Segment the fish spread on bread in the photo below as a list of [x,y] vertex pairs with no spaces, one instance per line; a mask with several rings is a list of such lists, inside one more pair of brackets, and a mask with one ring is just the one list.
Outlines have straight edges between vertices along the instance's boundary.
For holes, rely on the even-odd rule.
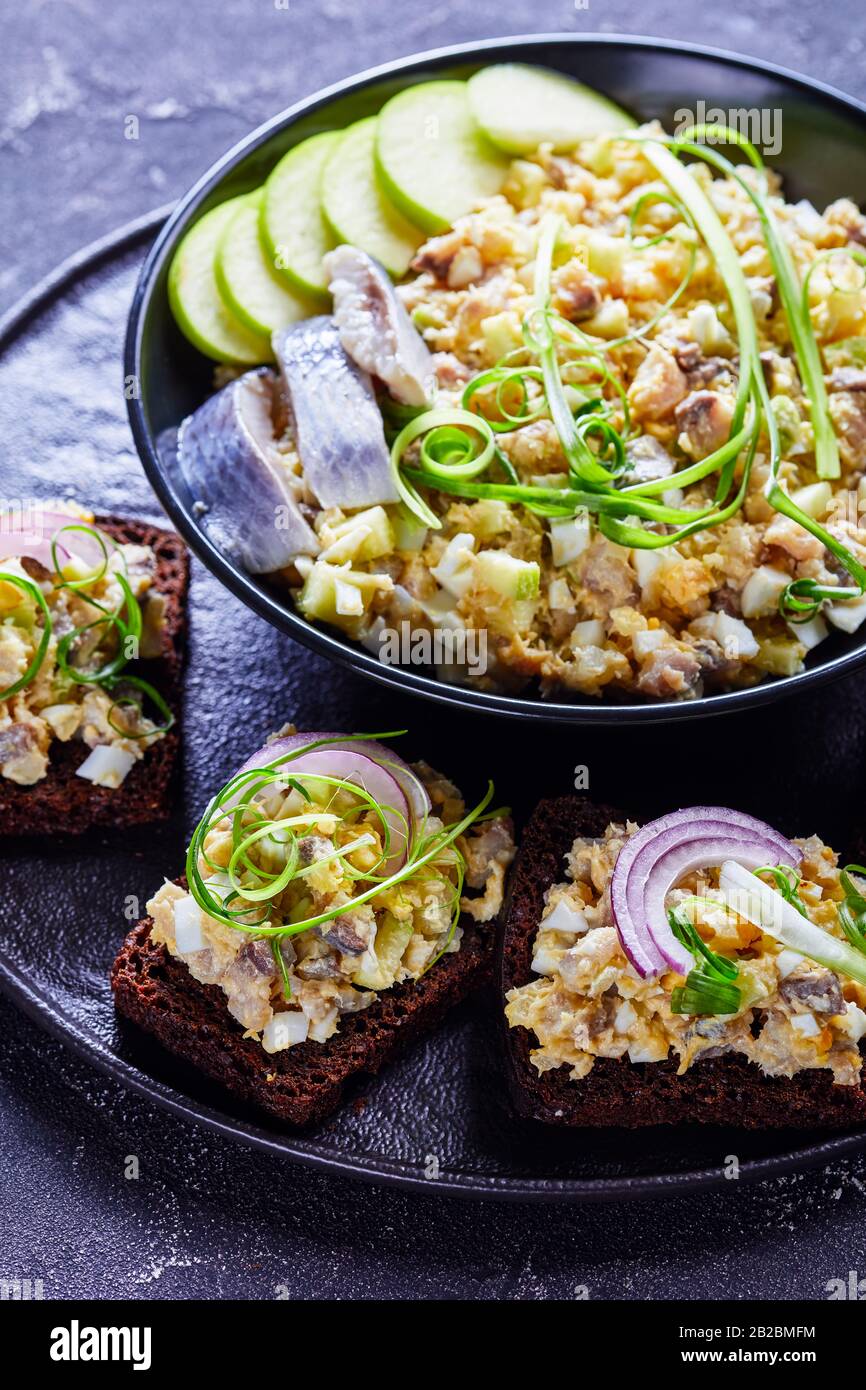
[[574,1081],[588,1076],[599,1058],[627,1059],[631,1063],[658,1063],[675,1056],[680,1076],[702,1059],[740,1054],[768,1076],[789,1078],[804,1070],[828,1069],[836,1086],[859,1086],[862,1074],[861,1040],[866,1031],[866,868],[838,865],[838,855],[816,836],[789,842],[761,823],[725,808],[694,808],[639,827],[631,821],[609,824],[600,838],[577,837],[566,858],[566,880],[549,886],[533,943],[532,969],[536,977],[507,991],[507,1024],[528,1029],[535,1039],[530,1058],[538,1074],[565,1066]]
[[187,887],[167,881],[146,906],[153,921],[151,939],[184,963],[195,980],[222,988],[229,1014],[271,1054],[306,1041],[324,1043],[337,1031],[342,1017],[365,1009],[394,984],[418,979],[444,955],[461,950],[463,913],[480,924],[492,921],[501,907],[505,871],[515,852],[510,817],[487,811],[493,789],[469,812],[458,788],[425,764],[410,766],[377,741],[333,734],[299,734],[289,725],[252,757],[214,798],[194,834],[187,859]]
[[[131,662],[160,655],[166,602],[153,583],[158,562],[150,545],[118,542],[95,524],[93,514],[64,502],[39,502],[25,509],[0,511],[0,776],[22,787],[34,786],[48,775],[52,744],[77,742],[92,750],[76,769],[77,775],[102,788],[117,789],[148,748],[173,726],[174,718],[160,694],[129,667]],[[158,713],[158,721],[144,713],[144,700]]]

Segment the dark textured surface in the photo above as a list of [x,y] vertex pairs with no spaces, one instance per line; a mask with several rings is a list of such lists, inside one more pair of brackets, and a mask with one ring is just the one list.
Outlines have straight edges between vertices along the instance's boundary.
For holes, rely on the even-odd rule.
[[[826,1280],[866,1269],[866,1162],[836,1162],[831,1170],[639,1208],[535,1209],[480,1207],[358,1187],[207,1136],[107,1082],[0,1001],[0,1187],[4,1196],[3,1273],[44,1278],[46,1296],[236,1297],[381,1296],[567,1297],[584,1284],[592,1297],[823,1297]],[[252,0],[219,9],[197,3],[102,6],[83,0],[74,7],[19,10],[5,20],[0,177],[9,191],[0,228],[0,293],[6,303],[66,253],[127,217],[177,195],[221,149],[297,95],[366,64],[432,44],[524,29],[528,11],[514,3],[402,7],[399,27],[392,7],[332,2],[286,11]],[[567,792],[575,763],[587,763],[593,796],[632,803],[661,772],[662,796],[736,801],[756,812],[785,809],[785,822],[839,837],[862,799],[865,704],[850,683],[751,717],[684,731],[526,736],[484,720],[465,725],[341,675],[269,631],[196,570],[188,706],[199,711],[186,762],[187,828],[208,787],[237,761],[253,737],[289,713],[305,724],[414,723],[423,742],[451,748],[469,778],[498,765],[503,795]],[[0,364],[5,492],[53,474],[109,509],[158,517],[131,450],[119,387],[117,301],[129,295],[130,267],[118,267],[80,306],[89,332],[71,375],[62,331],[68,310],[53,311],[33,344]],[[183,830],[178,820],[110,857],[98,842],[86,854],[51,851],[1,864],[0,929],[20,944],[35,918],[53,920],[61,944],[47,966],[63,977],[64,960],[99,936],[104,969],[123,930],[126,896],[145,897],[163,872],[176,870]],[[589,12],[554,2],[532,12],[537,27],[630,30],[711,41],[794,65],[863,96],[862,41],[844,13],[778,3],[728,6],[706,32],[706,10],[669,3],[630,4],[593,0]],[[420,1126],[447,1171],[452,1100],[446,1087]],[[470,1056],[483,1053],[479,1025],[462,1016]],[[123,141],[125,115],[139,114],[140,140]],[[100,1009],[105,976],[94,968],[91,1008]],[[455,735],[462,729],[470,748],[457,755]],[[123,1177],[133,1154],[140,1175]]]

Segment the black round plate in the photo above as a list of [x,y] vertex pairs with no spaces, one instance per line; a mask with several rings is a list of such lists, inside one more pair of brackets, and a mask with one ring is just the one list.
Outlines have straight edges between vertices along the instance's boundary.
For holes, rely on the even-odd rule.
[[259,185],[286,149],[320,129],[336,128],[377,111],[390,95],[423,77],[468,75],[482,64],[504,60],[533,62],[559,69],[593,85],[644,120],[658,117],[671,129],[677,112],[703,100],[708,108],[765,108],[782,111],[783,152],[773,163],[784,173],[789,194],[824,204],[845,193],[857,196],[866,186],[866,107],[839,93],[776,67],[709,49],[652,39],[591,36],[545,36],[501,39],[401,59],[314,94],[260,127],[212,166],[176,207],[144,264],[129,317],[124,370],[142,386],[127,402],[135,441],[150,480],[181,533],[217,577],[256,612],[311,649],[380,681],[449,705],[543,722],[640,724],[699,718],[771,702],[800,688],[815,687],[864,665],[866,640],[833,634],[809,658],[805,672],[747,689],[686,701],[612,703],[589,698],[561,701],[486,693],[448,685],[414,669],[389,666],[337,633],[308,624],[285,599],[236,566],[213,545],[195,513],[183,479],[160,458],[155,440],[200,404],[211,388],[211,366],[178,331],[167,304],[166,276],[174,250],[190,224],[217,202]]
[[[472,1000],[448,1018],[441,1029],[345,1104],[331,1122],[306,1136],[280,1130],[183,1066],[135,1030],[117,1025],[107,975],[124,934],[160,881],[182,870],[183,848],[206,801],[269,732],[291,718],[302,728],[414,729],[401,752],[432,758],[471,794],[495,771],[498,797],[512,804],[520,824],[541,796],[568,792],[577,763],[588,768],[592,797],[649,814],[710,799],[764,816],[789,833],[817,830],[841,846],[861,812],[866,701],[848,681],[825,691],[818,727],[811,698],[788,701],[783,721],[769,708],[727,720],[717,739],[702,725],[590,730],[535,727],[532,739],[504,740],[502,724],[416,701],[400,691],[374,688],[355,673],[294,645],[243,607],[204,567],[194,563],[190,599],[191,651],[184,716],[184,786],[173,821],[128,835],[96,836],[72,842],[19,842],[0,835],[0,987],[38,1022],[126,1087],[208,1129],[330,1172],[440,1193],[517,1200],[606,1200],[657,1195],[723,1183],[727,1155],[737,1154],[743,1180],[824,1163],[866,1145],[866,1132],[832,1136],[786,1132],[755,1134],[713,1129],[556,1133],[513,1119],[497,1050],[496,1000]],[[0,324],[0,496],[70,494],[112,512],[159,520],[156,503],[132,452],[116,367],[122,324],[143,254],[160,221],[158,217],[116,234],[63,269]]]

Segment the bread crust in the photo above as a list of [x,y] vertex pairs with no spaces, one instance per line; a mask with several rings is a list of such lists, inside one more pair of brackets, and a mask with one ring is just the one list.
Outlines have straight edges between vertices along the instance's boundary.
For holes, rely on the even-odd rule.
[[189,580],[189,559],[186,547],[176,534],[143,521],[98,515],[94,523],[116,542],[150,545],[156,554],[154,587],[165,599],[162,655],[130,666],[158,689],[177,717],[172,729],[148,749],[117,789],[99,787],[75,774],[90,751],[82,742],[52,740],[47,775],[33,786],[20,786],[0,776],[0,823],[4,836],[45,835],[78,836],[94,827],[121,828],[164,820],[171,814],[181,748],[180,718],[186,630],[186,603]]
[[[641,1127],[654,1125],[699,1123],[751,1128],[847,1128],[866,1122],[866,1091],[863,1086],[835,1085],[830,1071],[818,1069],[797,1073],[792,1079],[765,1076],[754,1063],[735,1055],[696,1061],[683,1076],[678,1076],[675,1057],[664,1062],[633,1064],[626,1059],[598,1058],[586,1078],[574,1082],[565,1066],[539,1074],[530,1061],[530,1051],[538,1042],[525,1027],[510,1028],[502,1012],[502,1027],[507,1079],[515,1108],[523,1116],[547,1124],[571,1127]],[[573,796],[541,801],[524,830],[501,920],[496,969],[503,1002],[508,990],[531,981],[532,945],[542,913],[545,889],[564,878],[563,859],[577,836],[599,837],[611,821],[625,822],[623,813]]]
[[338,1106],[348,1081],[360,1074],[374,1074],[412,1042],[433,1030],[449,1010],[491,977],[494,948],[494,928],[479,928],[465,918],[461,950],[445,956],[417,982],[407,981],[381,993],[367,1009],[341,1017],[338,1032],[324,1044],[310,1041],[271,1055],[230,1016],[222,989],[197,982],[184,964],[150,938],[152,919],[139,922],[127,937],[110,973],[117,1011],[157,1038],[163,1046],[238,1096],[285,1124],[302,1128],[320,1122]]

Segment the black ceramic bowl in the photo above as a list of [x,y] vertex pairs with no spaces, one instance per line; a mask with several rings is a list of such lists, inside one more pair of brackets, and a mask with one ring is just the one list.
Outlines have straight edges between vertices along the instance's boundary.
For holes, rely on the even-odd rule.
[[643,120],[659,117],[669,130],[676,124],[675,113],[703,101],[707,108],[756,108],[782,112],[782,154],[772,162],[784,175],[790,198],[808,198],[821,207],[843,194],[866,201],[866,106],[822,85],[773,66],[708,49],[654,39],[602,36],[513,37],[444,49],[396,61],[329,88],[303,100],[259,128],[213,165],[182,199],[160,233],[143,266],[130,313],[124,372],[140,381],[140,393],[128,403],[133,434],[148,477],[179,530],[206,565],[236,595],[275,626],[312,649],[380,681],[462,709],[494,712],[525,719],[579,723],[654,722],[699,717],[761,704],[850,673],[866,664],[866,639],[832,635],[810,656],[805,672],[750,688],[687,702],[613,703],[587,699],[564,702],[483,693],[445,684],[413,669],[390,667],[340,635],[308,624],[285,599],[234,565],[214,547],[195,514],[183,481],[159,459],[155,442],[162,430],[175,426],[210,392],[212,366],[180,335],[169,309],[165,283],[172,254],[188,227],[215,204],[259,185],[286,151],[307,136],[375,113],[394,92],[430,76],[467,77],[480,66],[499,61],[525,61],[556,68],[596,87]]

